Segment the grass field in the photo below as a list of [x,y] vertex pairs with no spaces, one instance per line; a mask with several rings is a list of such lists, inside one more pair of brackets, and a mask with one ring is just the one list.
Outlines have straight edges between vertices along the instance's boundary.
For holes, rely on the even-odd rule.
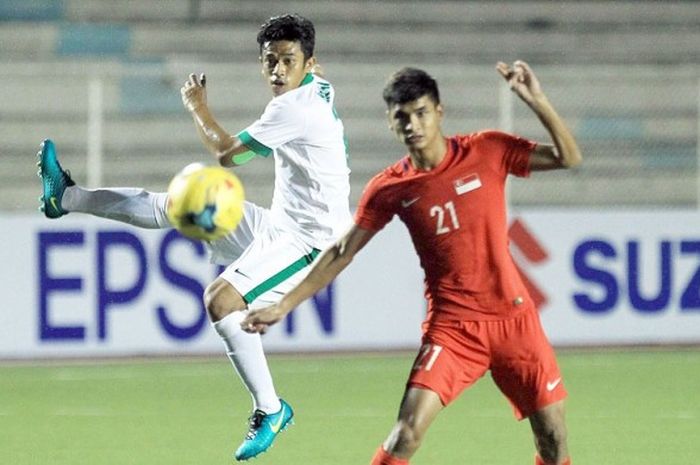
[[[227,464],[246,428],[249,400],[223,357],[215,359],[94,363],[56,363],[41,365],[0,365],[0,464],[14,465]],[[683,465],[700,463],[700,350],[654,350],[577,352],[560,350],[559,357],[569,394],[568,413],[570,444],[574,464],[659,465]],[[273,449],[252,463],[293,465],[366,464],[393,424],[412,354],[388,355],[358,355],[297,357],[272,356],[270,361],[279,392],[296,408],[296,425],[281,435]],[[439,416],[411,465],[492,464],[533,465],[533,450],[528,422],[516,422],[506,401],[500,395],[488,377],[467,392]]]

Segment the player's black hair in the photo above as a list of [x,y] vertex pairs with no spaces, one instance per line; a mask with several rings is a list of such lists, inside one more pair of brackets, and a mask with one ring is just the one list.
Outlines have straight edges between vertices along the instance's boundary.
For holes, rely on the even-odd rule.
[[313,56],[315,44],[315,29],[313,23],[308,19],[297,14],[286,14],[269,18],[260,28],[257,38],[261,54],[264,44],[273,41],[299,41],[305,60]]
[[395,104],[404,104],[418,99],[426,95],[430,97],[436,105],[440,103],[439,92],[437,82],[429,74],[422,70],[417,68],[405,67],[394,73],[390,76],[383,90],[383,99],[389,107]]

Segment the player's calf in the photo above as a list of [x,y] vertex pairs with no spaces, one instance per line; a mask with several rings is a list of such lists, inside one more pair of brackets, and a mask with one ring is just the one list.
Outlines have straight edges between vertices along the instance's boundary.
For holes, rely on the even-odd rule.
[[417,450],[421,445],[423,433],[416,428],[416,425],[409,421],[403,419],[399,419],[393,429],[384,445],[387,452],[394,457],[399,457],[410,458]]
[[563,400],[547,406],[530,416],[530,421],[533,433],[538,456],[536,458],[536,465],[561,465],[569,463],[568,455],[567,436],[567,431],[564,416],[564,407]]

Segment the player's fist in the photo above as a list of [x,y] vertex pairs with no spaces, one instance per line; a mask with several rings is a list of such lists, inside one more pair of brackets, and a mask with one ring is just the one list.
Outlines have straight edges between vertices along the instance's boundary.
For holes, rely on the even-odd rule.
[[189,77],[180,90],[183,104],[188,111],[192,112],[202,106],[206,105],[207,101],[206,90],[206,77],[203,73],[198,76],[195,74],[190,74]]
[[527,63],[518,59],[511,65],[501,62],[497,63],[496,68],[499,73],[507,82],[512,91],[513,91],[526,102],[530,103],[542,94],[541,88],[538,80],[534,73]]
[[251,333],[258,333],[263,334],[267,331],[269,326],[276,323],[282,319],[287,314],[279,306],[274,305],[268,307],[249,311],[245,318],[241,321],[241,328],[245,331]]

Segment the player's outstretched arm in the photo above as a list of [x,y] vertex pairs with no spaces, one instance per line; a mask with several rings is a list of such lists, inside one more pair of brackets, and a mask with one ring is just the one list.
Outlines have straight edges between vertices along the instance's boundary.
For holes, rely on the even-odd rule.
[[263,333],[267,331],[268,326],[278,322],[301,303],[329,284],[340,272],[348,266],[354,257],[366,244],[374,236],[375,232],[354,225],[337,243],[322,253],[306,278],[282,298],[278,304],[261,309],[251,310],[241,324],[242,329],[252,333],[256,332]]
[[230,134],[219,125],[207,105],[206,84],[206,75],[190,74],[188,79],[181,88],[182,103],[192,116],[198,133],[207,150],[213,154],[221,165],[229,167],[236,165],[232,156],[248,151],[247,147],[236,137]]
[[532,70],[526,62],[518,60],[511,65],[501,62],[497,64],[496,69],[508,83],[512,91],[516,93],[536,114],[550,135],[554,145],[539,144],[532,154],[529,167],[534,171],[569,168],[579,165],[582,160],[581,152],[573,135],[563,120],[551,104],[542,90],[538,79]]

